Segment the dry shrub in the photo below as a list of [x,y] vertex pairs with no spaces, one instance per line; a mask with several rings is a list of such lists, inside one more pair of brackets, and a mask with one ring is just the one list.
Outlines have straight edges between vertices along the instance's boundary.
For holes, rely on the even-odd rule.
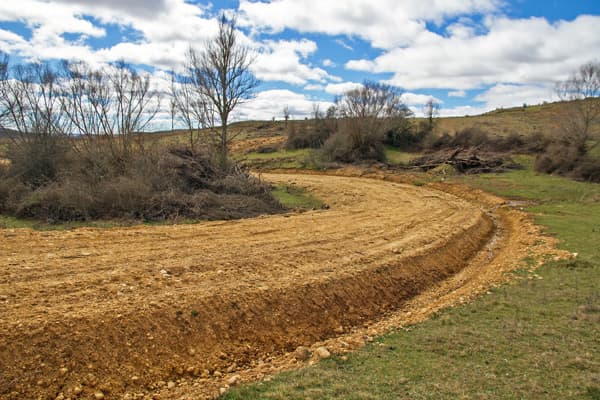
[[67,159],[67,155],[69,151],[69,146],[67,140],[61,137],[49,136],[36,136],[22,140],[19,140],[9,143],[7,154],[10,161],[8,168],[11,175],[19,176],[22,182],[36,187],[44,185],[55,180],[60,171],[66,169]]
[[327,140],[332,135],[333,130],[325,120],[316,120],[309,126],[305,123],[297,124],[293,122],[289,123],[288,137],[284,147],[289,150],[308,148],[312,148],[314,149],[322,147]]
[[351,163],[369,160],[385,162],[385,151],[382,138],[374,134],[358,135],[352,135],[343,130],[339,130],[330,137],[325,143],[322,148],[322,157],[324,161],[334,162]]
[[23,181],[10,167],[0,180],[0,211],[20,217],[46,220],[52,222],[99,219],[133,219],[156,220],[183,218],[201,219],[236,218],[280,211],[281,207],[270,194],[269,186],[259,181],[233,163],[224,166],[207,150],[196,152],[184,149],[146,150],[133,153],[126,159],[110,157],[110,152],[105,149],[93,155],[73,153],[63,159],[68,161],[69,170],[59,170],[52,181],[42,185],[33,185],[28,181]]
[[540,132],[529,135],[521,135],[515,132],[502,137],[491,134],[477,127],[469,127],[457,132],[454,136],[445,133],[424,147],[429,150],[440,150],[459,147],[466,148],[476,148],[490,152],[534,153],[542,151],[546,148],[549,142],[548,138]]
[[600,160],[595,159],[584,153],[578,148],[574,146],[569,146],[559,143],[553,143],[547,147],[546,151],[538,156],[535,161],[534,167],[536,171],[546,173],[562,175],[573,179],[594,182],[600,182]]

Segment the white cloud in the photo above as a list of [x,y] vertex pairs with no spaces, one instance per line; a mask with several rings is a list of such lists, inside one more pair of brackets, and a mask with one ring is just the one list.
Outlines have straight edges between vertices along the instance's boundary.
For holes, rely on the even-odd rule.
[[465,105],[463,106],[459,106],[451,108],[440,108],[440,116],[444,117],[463,116],[470,116],[479,115],[492,110],[493,109],[486,106],[479,106]]
[[325,87],[325,91],[330,94],[337,95],[341,95],[351,90],[353,90],[359,88],[363,86],[361,83],[351,82],[343,82],[345,83],[329,84]]
[[365,59],[348,61],[346,68],[377,73],[393,72],[394,76],[387,83],[409,89],[424,88],[472,89],[501,82],[520,83],[542,83],[565,78],[568,73],[600,52],[600,35],[595,34],[600,23],[600,16],[581,16],[573,21],[563,21],[553,24],[542,18],[535,18],[512,20],[507,18],[488,17],[485,21],[486,33],[477,36],[461,34],[447,37],[439,35],[430,34],[427,41],[418,42],[411,46],[394,48],[373,60]]
[[241,0],[239,7],[245,24],[257,30],[275,33],[289,28],[302,32],[315,32],[336,35],[356,36],[368,41],[375,47],[386,48],[413,43],[415,39],[421,35],[427,36],[426,21],[439,23],[445,18],[479,12],[484,13],[496,11],[500,4],[500,0],[452,0],[427,2],[420,0],[380,0],[375,4],[369,0],[324,1],[318,0],[282,0],[267,2],[259,2],[248,0]]
[[328,102],[312,100],[305,95],[288,90],[269,90],[258,93],[255,98],[240,105],[235,112],[234,120],[246,120],[250,119],[269,120],[273,118],[281,119],[283,107],[288,106],[292,119],[300,119],[310,116],[314,105],[318,105],[322,111],[334,104]]
[[[217,21],[210,16],[205,17],[206,11],[202,6],[187,3],[183,0],[159,0],[141,1],[99,0],[92,2],[81,0],[61,0],[49,2],[37,0],[24,0],[17,2],[0,1],[0,21],[20,21],[31,30],[31,39],[18,41],[13,37],[0,36],[0,48],[7,49],[24,57],[34,59],[60,58],[85,60],[93,64],[114,61],[121,59],[134,63],[142,63],[162,67],[174,67],[182,62],[185,51],[190,44],[201,43],[213,35],[217,29]],[[136,41],[122,42],[110,47],[95,50],[85,43],[88,37],[102,38],[106,35],[105,24],[114,24],[119,27],[136,33],[140,37]],[[68,40],[64,38],[65,33],[81,35],[78,40]]]
[[291,41],[284,40],[278,41],[265,41],[259,48],[259,54],[252,67],[253,71],[259,79],[266,81],[280,81],[299,85],[303,85],[310,81],[324,82],[333,79],[325,70],[305,64],[302,60],[317,50],[317,45],[314,41],[303,39],[298,41],[293,40]]
[[457,91],[452,91],[448,92],[448,97],[457,97],[459,98],[466,97],[467,94],[465,90],[455,90]]
[[348,44],[342,39],[336,39],[335,42],[336,43],[347,50],[352,51],[354,51],[354,48]]
[[549,101],[556,100],[552,85],[527,85],[505,84],[497,84],[481,94],[475,97],[475,101],[484,102],[489,110],[499,108],[504,108],[518,106],[524,103],[529,104],[538,104],[544,101]]
[[558,100],[555,95],[551,84],[541,85],[500,84],[496,84],[474,98],[479,104],[460,106],[447,109],[441,108],[441,116],[453,116],[476,115],[491,111],[496,109],[520,106],[524,104],[532,105],[539,104],[545,101],[553,101]]
[[335,67],[336,65],[337,64],[330,59],[324,59],[322,63],[324,67]]
[[309,84],[304,87],[304,90],[315,91],[321,91],[325,90],[325,86],[321,84]]
[[433,100],[433,102],[439,104],[444,103],[439,99],[430,95],[419,94],[407,92],[402,94],[401,98],[404,103],[409,106],[420,106],[425,105],[428,101]]

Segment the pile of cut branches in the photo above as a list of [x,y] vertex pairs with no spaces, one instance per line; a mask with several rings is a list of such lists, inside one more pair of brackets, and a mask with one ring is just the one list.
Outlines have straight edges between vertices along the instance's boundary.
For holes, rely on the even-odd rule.
[[504,172],[511,169],[518,169],[520,166],[508,158],[491,153],[481,152],[476,148],[465,149],[461,148],[440,151],[426,154],[411,161],[408,166],[409,169],[417,169],[426,172],[444,166],[452,166],[457,172],[467,174],[492,173]]

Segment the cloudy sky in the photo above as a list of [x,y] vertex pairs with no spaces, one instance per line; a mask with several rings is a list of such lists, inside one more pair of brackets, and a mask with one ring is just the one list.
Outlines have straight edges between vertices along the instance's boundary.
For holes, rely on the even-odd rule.
[[493,109],[553,100],[553,86],[581,64],[600,59],[600,0],[270,0],[187,1],[183,0],[1,0],[0,5],[0,50],[10,54],[13,61],[79,59],[98,64],[125,60],[153,74],[158,85],[168,85],[168,70],[180,68],[189,45],[200,47],[217,29],[216,17],[223,10],[237,13],[241,39],[257,53],[253,71],[262,82],[254,99],[241,106],[236,114],[236,119],[262,119],[281,118],[283,106],[288,105],[294,118],[304,118],[317,102],[324,108],[338,95],[367,79],[385,82],[403,88],[405,102],[418,113],[431,96],[440,103],[443,115],[472,115]]

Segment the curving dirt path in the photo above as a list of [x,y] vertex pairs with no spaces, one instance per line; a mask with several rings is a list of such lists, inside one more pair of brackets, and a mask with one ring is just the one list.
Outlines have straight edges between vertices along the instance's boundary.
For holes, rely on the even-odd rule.
[[[469,271],[467,277],[444,292],[453,292],[478,273],[477,269],[462,269],[482,256],[485,264],[497,256],[491,253],[508,243],[508,231],[498,237],[498,226],[511,224],[500,221],[493,211],[501,202],[454,196],[449,188],[425,188],[377,179],[316,175],[275,174],[262,176],[270,181],[294,183],[308,188],[329,205],[331,209],[243,220],[188,225],[40,232],[24,229],[0,231],[0,398],[85,398],[101,392],[105,398],[151,398],[151,393],[163,390],[160,398],[177,398],[194,392],[193,398],[212,395],[233,374],[241,374],[241,380],[258,378],[277,367],[262,368],[266,363],[284,368],[295,365],[286,354],[301,345],[309,346],[331,337],[362,334],[360,328],[413,301],[418,293],[426,293],[459,271]],[[517,240],[524,249],[540,239],[538,230]],[[480,282],[478,288],[486,288],[490,282]],[[440,299],[443,293],[427,300]]]

